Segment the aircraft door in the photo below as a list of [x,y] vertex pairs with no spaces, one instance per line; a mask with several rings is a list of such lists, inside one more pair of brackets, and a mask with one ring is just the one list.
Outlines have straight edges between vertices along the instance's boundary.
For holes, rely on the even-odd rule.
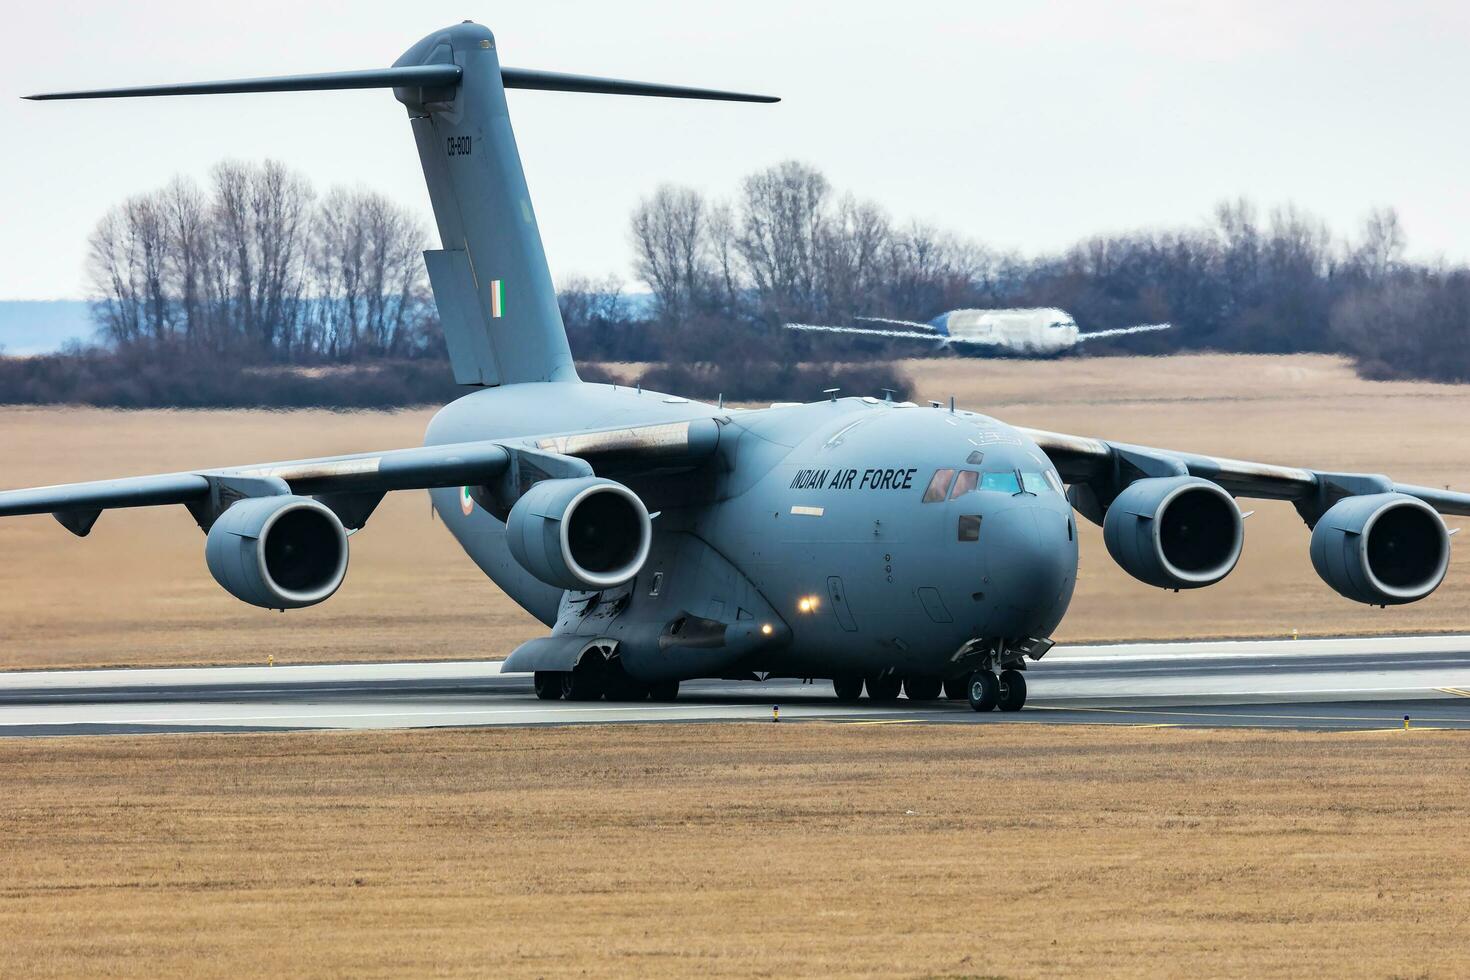
[[847,599],[846,590],[839,576],[830,576],[827,580],[830,601],[835,614],[843,630],[849,632],[854,632],[858,629]]

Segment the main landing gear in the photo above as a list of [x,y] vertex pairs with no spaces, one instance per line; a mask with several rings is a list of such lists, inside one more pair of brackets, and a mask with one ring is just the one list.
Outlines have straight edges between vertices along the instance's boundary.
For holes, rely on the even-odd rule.
[[1027,691],[1025,677],[1021,671],[1008,667],[997,674],[988,669],[977,670],[969,678],[967,692],[969,704],[976,712],[985,712],[997,709],[1008,712],[1019,711],[1025,703]]
[[679,680],[666,680],[649,683],[640,681],[627,674],[618,660],[606,661],[599,655],[584,657],[572,671],[536,671],[534,675],[534,688],[537,698],[545,700],[593,701],[603,699],[620,702],[637,702],[647,700],[658,702],[671,702],[677,699],[680,684]]

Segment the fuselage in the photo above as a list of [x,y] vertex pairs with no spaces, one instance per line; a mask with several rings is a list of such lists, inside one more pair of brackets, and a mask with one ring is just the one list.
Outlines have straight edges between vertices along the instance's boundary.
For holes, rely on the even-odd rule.
[[1079,330],[1072,316],[1064,310],[1052,308],[986,310],[970,309],[950,311],[932,320],[931,325],[951,342],[962,342],[966,345],[978,345],[1026,354],[1053,355],[1070,349],[1078,343]]
[[[1063,618],[1076,580],[1077,546],[1072,513],[1054,469],[1043,453],[1018,431],[984,415],[853,398],[758,410],[733,411],[653,392],[590,383],[516,384],[479,391],[456,401],[436,414],[425,437],[429,445],[714,418],[721,422],[718,455],[693,473],[626,480],[657,514],[654,538],[688,537],[715,552],[748,582],[734,587],[717,574],[699,595],[684,599],[693,615],[712,619],[773,618],[783,642],[734,664],[691,660],[690,677],[735,669],[805,676],[885,670],[940,675],[959,650],[975,639],[1047,637]],[[452,488],[431,491],[436,511],[472,559],[512,598],[547,625],[555,623],[566,595],[529,575],[510,557],[503,523],[474,503],[471,494]],[[633,607],[670,588],[658,546],[629,593]],[[737,609],[727,592],[741,588],[758,592]]]

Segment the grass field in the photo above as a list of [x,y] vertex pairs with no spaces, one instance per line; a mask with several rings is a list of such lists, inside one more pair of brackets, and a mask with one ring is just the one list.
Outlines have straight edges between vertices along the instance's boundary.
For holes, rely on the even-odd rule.
[[752,976],[1464,976],[1470,969],[1463,929],[1470,914],[1470,742],[1463,733],[1425,731],[1346,734],[1034,726],[884,726],[757,724],[0,741],[0,976]]
[[[542,629],[486,581],[431,518],[425,494],[391,494],[353,544],[352,567],[342,592],[319,607],[279,615],[247,607],[220,590],[203,567],[203,539],[182,507],[108,513],[87,540],[75,539],[46,516],[0,520],[0,668],[96,664],[262,662],[271,653],[279,662],[501,656]],[[1084,358],[1037,362],[935,359],[907,362],[917,398],[949,398],[1012,422],[1154,445],[1325,468],[1385,471],[1404,481],[1470,487],[1470,386],[1362,382],[1340,359],[1189,356],[1155,359]],[[1470,627],[1470,561],[1458,556],[1443,589],[1417,606],[1383,611],[1341,601],[1314,577],[1308,558],[1306,530],[1289,505],[1263,502],[1247,524],[1247,548],[1238,571],[1216,588],[1178,595],[1150,590],[1113,567],[1094,528],[1084,524],[1079,588],[1060,640],[1450,630]],[[75,409],[0,408],[0,484],[14,486],[417,445],[431,412],[392,413],[122,412]]]

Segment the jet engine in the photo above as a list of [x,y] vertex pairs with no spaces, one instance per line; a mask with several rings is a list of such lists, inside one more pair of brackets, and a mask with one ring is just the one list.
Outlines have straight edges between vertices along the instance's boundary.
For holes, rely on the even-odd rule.
[[536,483],[514,504],[506,520],[508,546],[515,560],[535,577],[555,587],[570,590],[594,590],[618,585],[636,576],[647,559],[652,539],[651,519],[641,499],[628,488],[605,478],[552,479]]
[[1103,523],[1105,544],[1115,562],[1132,576],[1148,584],[1167,589],[1201,588],[1217,583],[1234,569],[1243,548],[1243,519],[1232,497],[1216,483],[1190,476],[1139,479],[1126,487],[1108,507]]
[[1314,527],[1309,551],[1317,574],[1338,593],[1352,600],[1373,605],[1405,604],[1425,598],[1439,586],[1447,571],[1450,554],[1449,534],[1442,520],[1430,505],[1400,492],[1346,497],[1327,511]]
[[344,579],[348,561],[347,537],[341,522],[329,508],[312,498],[283,495],[243,499],[227,507],[209,530],[206,542],[206,563],[217,582],[239,600],[268,609],[300,608],[318,603],[333,595]]

